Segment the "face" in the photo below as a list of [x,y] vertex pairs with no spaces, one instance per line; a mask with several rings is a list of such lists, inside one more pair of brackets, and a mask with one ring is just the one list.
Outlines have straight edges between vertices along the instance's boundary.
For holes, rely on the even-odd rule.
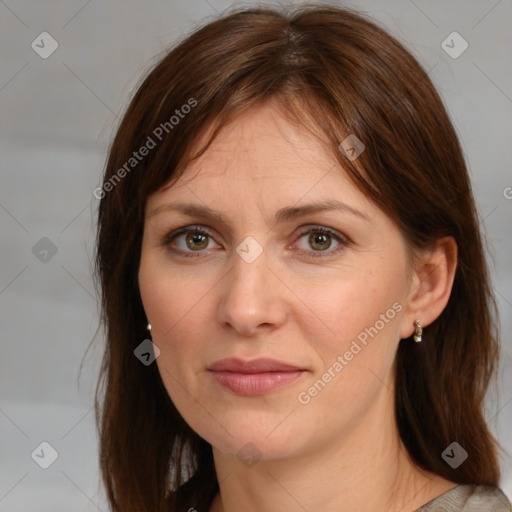
[[[272,106],[253,108],[224,128],[203,156],[191,164],[175,185],[164,187],[148,198],[139,275],[140,291],[155,345],[161,350],[156,362],[166,388],[176,408],[193,430],[223,453],[235,454],[252,442],[261,457],[269,460],[304,454],[334,440],[363,422],[392,386],[392,363],[399,343],[401,323],[410,284],[404,240],[396,225],[358,190],[321,142],[303,128],[290,123]],[[267,357],[282,364],[244,368],[229,365],[212,372],[213,363],[230,358],[245,362]],[[327,202],[330,208],[309,207]]]

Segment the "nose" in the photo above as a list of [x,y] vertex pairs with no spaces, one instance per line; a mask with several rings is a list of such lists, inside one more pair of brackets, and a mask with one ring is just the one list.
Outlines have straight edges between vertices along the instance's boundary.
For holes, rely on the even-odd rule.
[[286,300],[283,296],[285,287],[268,266],[268,260],[265,250],[255,261],[249,263],[236,253],[233,254],[233,265],[223,280],[222,296],[218,306],[217,317],[220,323],[226,328],[230,327],[242,336],[247,337],[253,336],[263,329],[272,330],[281,326],[285,322],[287,314]]

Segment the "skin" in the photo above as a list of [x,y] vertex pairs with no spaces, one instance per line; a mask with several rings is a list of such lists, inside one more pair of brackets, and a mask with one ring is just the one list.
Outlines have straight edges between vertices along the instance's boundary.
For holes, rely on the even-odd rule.
[[[405,240],[395,224],[352,183],[321,142],[308,131],[287,121],[275,103],[245,111],[223,130],[202,157],[190,165],[177,183],[163,188],[148,198],[139,275],[140,291],[154,341],[161,351],[156,363],[172,401],[191,428],[211,444],[220,488],[210,511],[237,512],[241,510],[276,511],[412,511],[457,485],[414,466],[401,442],[394,417],[393,361],[401,339],[412,335],[416,318],[426,328],[442,312],[449,298],[456,265],[456,245],[452,238],[440,239],[434,249],[420,254],[413,267],[407,258]],[[221,387],[207,370],[208,365],[227,356],[249,360],[265,356],[307,369],[298,381],[263,395],[251,397],[237,395]],[[299,393],[306,391],[347,351],[359,334],[382,318],[395,303],[395,314],[384,325],[350,361],[306,405],[298,400]],[[366,219],[348,211],[320,212],[276,224],[273,214],[281,208],[337,199],[364,215]],[[219,210],[226,223],[176,212],[164,206],[177,201],[197,204]],[[235,251],[248,235],[254,238],[264,251],[250,264]],[[212,235],[203,239],[184,234],[169,242],[169,234],[179,227],[199,225]],[[330,236],[315,243],[307,230],[325,226],[349,241],[343,245]],[[235,455],[244,446],[258,461],[248,466]]]

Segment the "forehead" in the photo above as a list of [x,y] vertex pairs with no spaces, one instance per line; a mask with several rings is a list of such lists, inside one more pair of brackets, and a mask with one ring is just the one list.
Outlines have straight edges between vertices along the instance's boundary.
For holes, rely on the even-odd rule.
[[[234,118],[230,123],[223,127],[203,155],[189,164],[175,184],[165,186],[148,199],[148,206],[153,209],[158,203],[184,197],[193,198],[211,206],[215,204],[265,205],[269,208],[274,209],[299,202],[331,199],[350,200],[353,207],[364,208],[370,213],[376,208],[352,182],[345,171],[333,156],[327,142],[322,140],[302,125],[291,122],[278,105],[272,103],[252,108]],[[197,141],[192,151],[201,148],[210,132],[209,128]]]
[[[318,138],[313,136],[304,126],[293,123],[283,114],[280,108],[274,105],[255,107],[236,117],[222,129],[211,145],[203,161],[231,164],[226,170],[234,167],[246,169],[247,165],[239,165],[250,162],[254,171],[275,167],[285,170],[296,165],[308,166],[314,161],[318,161],[319,157],[323,160],[329,160],[326,144],[321,142]],[[192,164],[190,170],[195,170],[199,166]],[[261,171],[259,174],[266,176],[269,174]],[[252,177],[259,173],[253,171]]]

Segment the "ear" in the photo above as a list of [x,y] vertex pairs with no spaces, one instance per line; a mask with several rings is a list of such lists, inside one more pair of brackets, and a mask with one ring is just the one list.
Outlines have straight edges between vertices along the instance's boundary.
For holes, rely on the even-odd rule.
[[457,245],[453,237],[449,236],[437,240],[434,248],[422,252],[417,259],[411,282],[400,334],[401,338],[411,337],[415,330],[414,321],[418,320],[422,327],[427,326],[439,317],[448,302],[451,293],[457,265]]

